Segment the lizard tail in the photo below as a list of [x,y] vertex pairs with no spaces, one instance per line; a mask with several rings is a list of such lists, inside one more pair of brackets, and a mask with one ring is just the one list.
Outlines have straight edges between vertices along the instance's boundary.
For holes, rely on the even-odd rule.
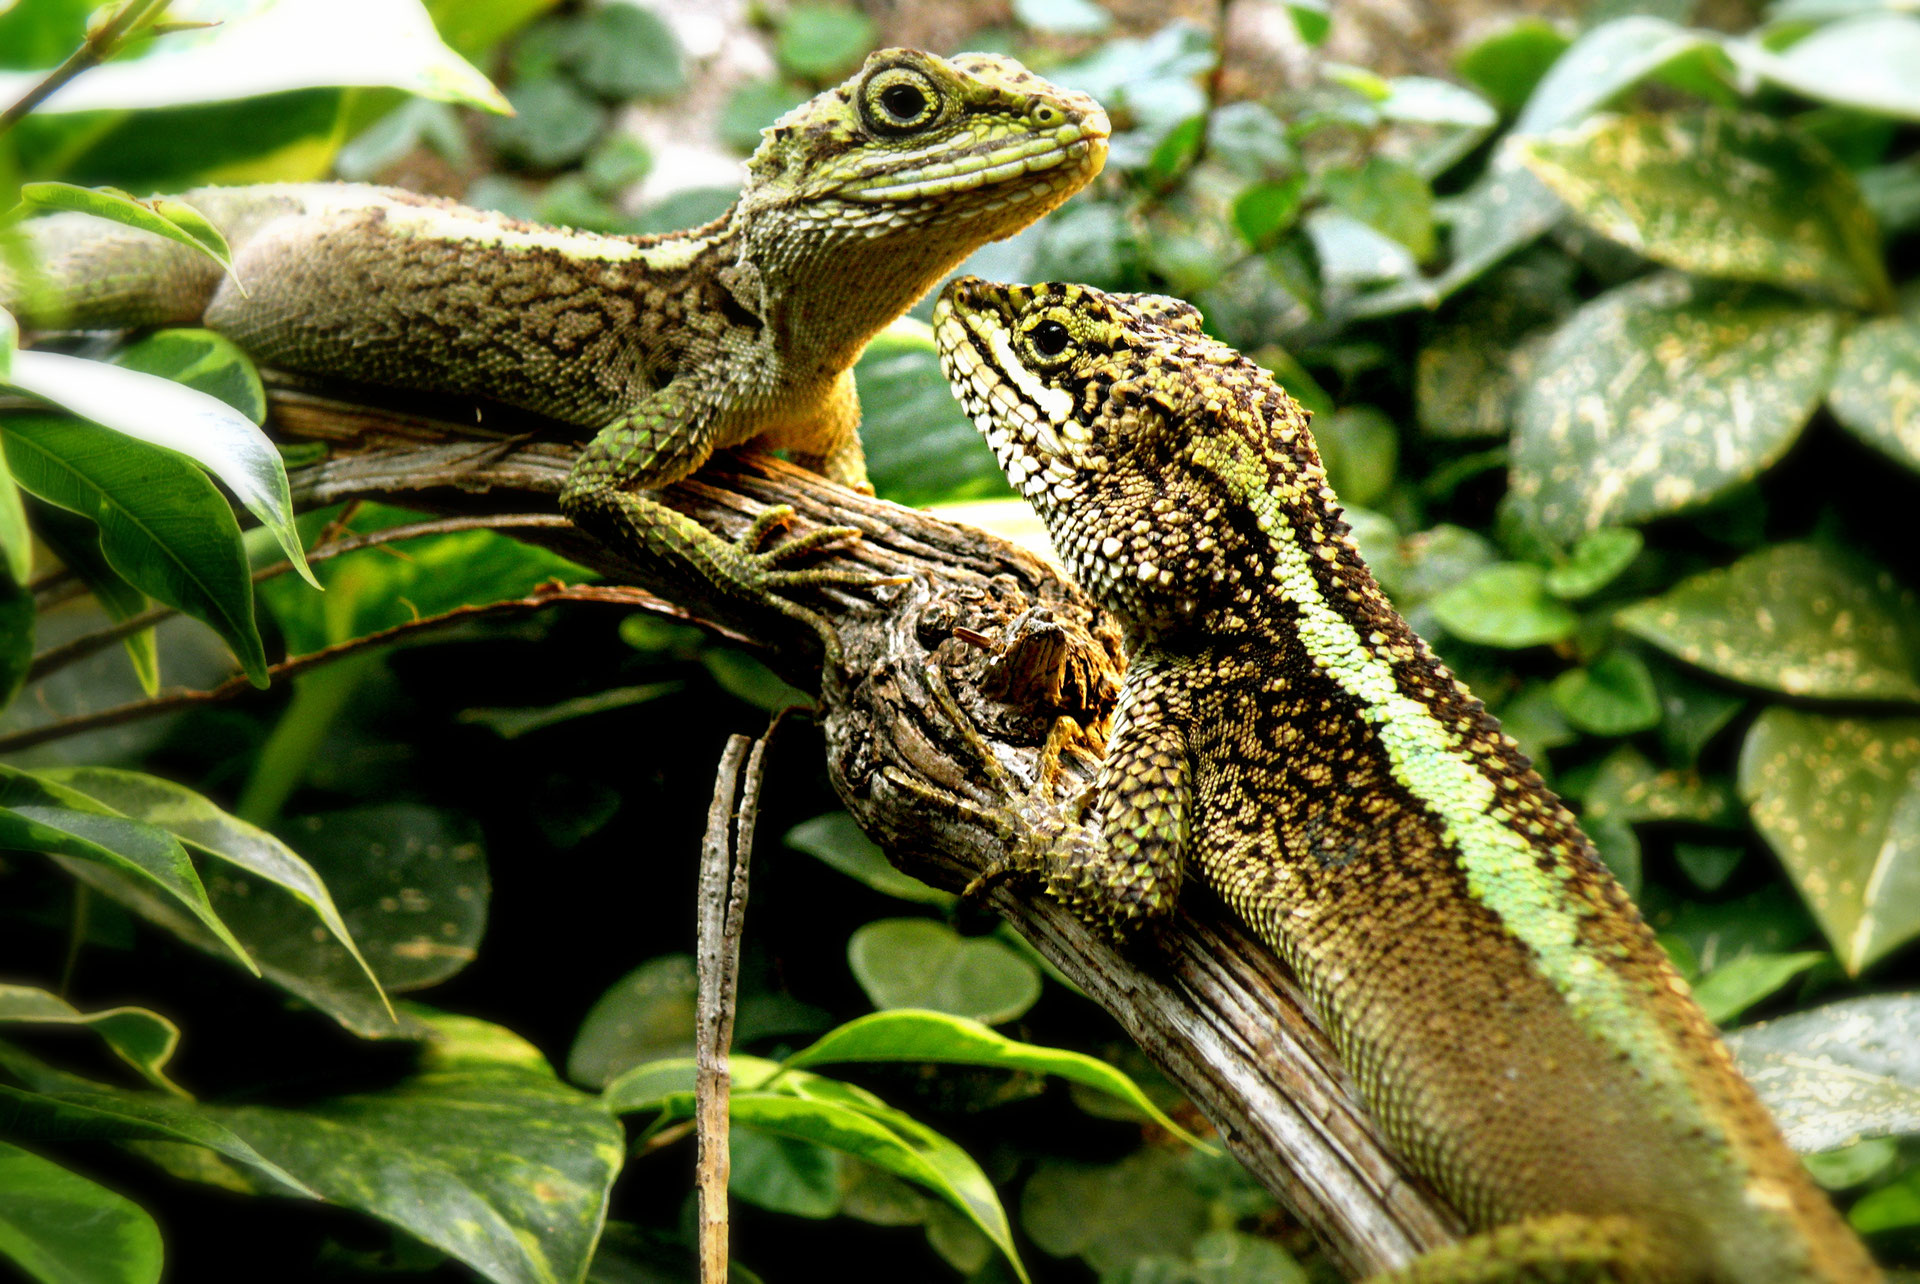
[[26,328],[84,330],[187,324],[198,322],[222,279],[221,269],[203,254],[150,233],[79,213],[60,213],[26,223],[27,262],[0,265],[0,301]]

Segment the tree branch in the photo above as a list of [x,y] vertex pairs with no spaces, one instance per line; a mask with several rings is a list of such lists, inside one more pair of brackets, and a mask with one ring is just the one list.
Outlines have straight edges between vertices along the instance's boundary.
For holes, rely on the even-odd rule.
[[[772,458],[722,456],[660,498],[711,528],[734,537],[771,504],[791,504],[805,529],[843,523],[864,534],[839,559],[908,581],[857,595],[827,588],[808,597],[837,633],[842,662],[822,674],[819,639],[784,617],[751,612],[699,586],[654,582],[569,526],[511,531],[618,579],[633,578],[706,619],[719,621],[768,647],[770,662],[802,685],[819,685],[831,775],[850,812],[905,872],[957,890],[1005,855],[1004,828],[990,819],[1019,800],[993,794],[989,780],[1035,781],[1047,736],[1064,717],[1062,793],[1082,787],[1096,770],[1120,670],[1118,636],[1078,591],[1043,562],[991,535],[850,491]],[[1220,902],[1192,882],[1172,923],[1121,948],[1025,884],[996,887],[991,904],[1074,982],[1109,1011],[1214,1124],[1231,1150],[1357,1275],[1384,1269],[1456,1237],[1457,1221],[1392,1158],[1284,966]],[[315,505],[362,498],[469,515],[549,509],[578,446],[534,437],[527,422],[490,419],[487,428],[328,399],[309,390],[276,385],[272,401],[281,431],[334,444],[328,460],[293,472],[296,503]],[[930,803],[927,790],[961,796],[971,808]]]

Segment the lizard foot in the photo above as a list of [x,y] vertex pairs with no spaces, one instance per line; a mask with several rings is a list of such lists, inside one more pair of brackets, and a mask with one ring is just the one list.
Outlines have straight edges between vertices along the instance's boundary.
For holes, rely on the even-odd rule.
[[746,588],[776,595],[792,588],[836,585],[854,589],[910,582],[911,577],[879,574],[850,568],[816,567],[792,568],[793,562],[846,548],[862,536],[858,527],[845,525],[829,526],[775,542],[792,524],[795,514],[792,506],[783,504],[765,508],[732,546],[741,560],[740,578]]

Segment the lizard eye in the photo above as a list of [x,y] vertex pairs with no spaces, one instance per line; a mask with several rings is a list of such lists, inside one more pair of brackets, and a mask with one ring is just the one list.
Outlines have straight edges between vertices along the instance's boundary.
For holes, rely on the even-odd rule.
[[1045,320],[1032,327],[1028,332],[1028,337],[1036,352],[1045,357],[1057,357],[1065,351],[1071,338],[1068,328],[1059,321]]
[[939,115],[940,99],[933,86],[917,72],[901,68],[892,68],[877,75],[869,83],[862,97],[869,123],[881,132],[896,133],[913,131],[930,123]]

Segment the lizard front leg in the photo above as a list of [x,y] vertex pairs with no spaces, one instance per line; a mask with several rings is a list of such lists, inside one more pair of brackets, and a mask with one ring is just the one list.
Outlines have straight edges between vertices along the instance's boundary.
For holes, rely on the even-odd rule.
[[600,429],[574,464],[560,495],[560,508],[573,522],[637,560],[680,580],[692,576],[734,598],[779,612],[809,625],[833,647],[833,632],[820,615],[786,596],[795,589],[828,585],[868,586],[885,578],[852,569],[794,568],[792,562],[848,544],[860,534],[853,526],[830,526],[778,543],[770,543],[793,519],[793,509],[783,504],[764,510],[738,541],[730,542],[640,491],[666,486],[689,475],[707,460],[714,447],[718,414],[695,380],[682,378],[653,393],[633,411]]

